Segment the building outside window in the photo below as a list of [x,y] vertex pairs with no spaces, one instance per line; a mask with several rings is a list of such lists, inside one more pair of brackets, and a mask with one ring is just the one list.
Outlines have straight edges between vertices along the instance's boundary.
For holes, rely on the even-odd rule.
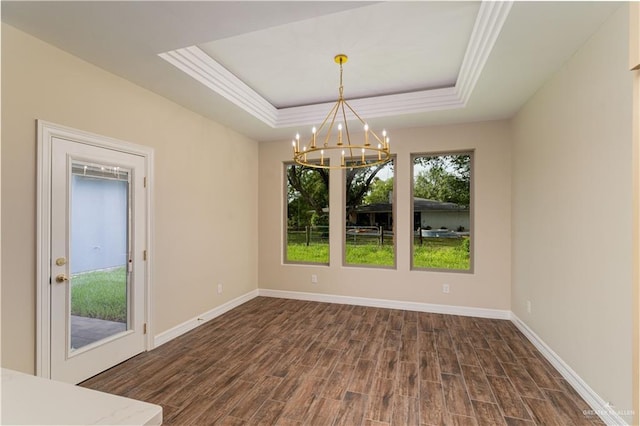
[[473,223],[472,208],[472,176],[473,152],[462,152],[460,153],[423,154],[413,155],[413,179],[412,192],[413,230],[412,269],[423,269],[471,271],[473,255],[472,232]]
[[396,263],[395,255],[394,192],[394,160],[385,164],[357,169],[347,169],[345,173],[345,205],[346,213],[345,236],[345,265],[350,265],[382,267],[394,267]]

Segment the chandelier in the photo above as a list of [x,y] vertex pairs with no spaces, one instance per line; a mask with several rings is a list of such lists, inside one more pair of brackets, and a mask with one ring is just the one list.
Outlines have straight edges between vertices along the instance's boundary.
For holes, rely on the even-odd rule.
[[[331,169],[363,168],[384,163],[391,159],[389,144],[390,142],[387,132],[383,129],[381,138],[371,130],[365,120],[361,118],[345,99],[343,93],[343,64],[347,62],[348,58],[345,54],[339,54],[334,57],[334,61],[340,65],[340,76],[339,95],[337,100],[320,126],[311,128],[311,136],[307,143],[301,143],[299,132],[292,142],[294,163],[312,168]],[[360,121],[363,132],[363,136],[359,143],[351,140],[345,107]],[[340,166],[331,166],[329,162],[329,151],[340,151]]]

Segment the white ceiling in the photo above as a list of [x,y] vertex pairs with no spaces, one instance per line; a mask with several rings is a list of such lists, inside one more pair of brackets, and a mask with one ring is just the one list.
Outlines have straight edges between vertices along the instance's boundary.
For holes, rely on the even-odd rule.
[[[338,94],[339,68],[332,58],[339,53],[346,53],[351,59],[345,67],[346,96],[357,98],[434,88],[454,86],[480,5],[476,2],[419,2],[407,3],[387,2],[312,18],[221,39],[198,45],[202,50],[278,108],[333,101]],[[296,82],[295,90],[289,90],[292,80]]]
[[339,68],[333,61],[334,54],[345,53],[350,59],[344,66],[344,93],[361,115],[367,118],[372,128],[393,128],[505,118],[512,116],[533,93],[586,41],[621,3],[607,2],[384,2],[276,2],[264,1],[242,2],[54,2],[2,2],[2,20],[43,40],[260,141],[287,140],[302,126],[310,126],[323,119],[338,94]]

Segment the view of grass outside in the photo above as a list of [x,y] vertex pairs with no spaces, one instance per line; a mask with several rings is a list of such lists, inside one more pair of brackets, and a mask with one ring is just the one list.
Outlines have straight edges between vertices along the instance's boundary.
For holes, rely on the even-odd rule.
[[413,162],[413,201],[414,220],[413,227],[415,234],[413,252],[413,268],[430,269],[471,270],[471,195],[472,153],[447,153],[434,155],[415,155]]
[[124,266],[117,268],[87,272],[73,275],[71,279],[71,315],[127,323],[127,274]]
[[414,261],[413,266],[417,268],[450,269],[453,270],[468,270],[470,267],[470,261],[468,245],[469,239],[467,236],[462,238],[430,238],[425,240],[421,246],[419,243],[414,243]]
[[[465,242],[468,238],[453,239],[449,238],[431,238],[420,245],[417,238],[414,247],[414,266],[420,268],[448,269],[461,270],[469,269],[469,257]],[[347,239],[347,261],[352,264],[394,266],[394,254],[393,247],[390,242],[380,246],[375,242],[355,244]],[[308,246],[304,243],[294,242],[295,236],[290,241],[288,248],[290,259],[304,262],[310,259],[318,259],[319,261],[328,257],[329,242],[317,242]]]
[[392,197],[394,185],[394,160],[384,164],[355,169],[349,169],[345,175],[346,213],[347,220],[345,234],[345,265],[365,265],[385,267],[393,267],[395,263],[395,244],[393,236],[394,216],[394,210]]
[[[309,227],[307,234],[307,229],[301,230],[292,229],[287,232],[287,260],[293,262],[324,263],[329,263],[329,254],[328,225],[320,228],[314,227]],[[307,236],[309,240],[307,245]]]
[[395,265],[394,248],[393,241],[390,241],[380,246],[377,242],[373,242],[362,244],[354,244],[350,242],[346,242],[345,263],[351,265],[361,265],[384,266],[391,267]]
[[285,261],[290,262],[329,264],[329,259],[329,188],[329,171],[325,169],[318,169],[291,164],[286,164],[285,168],[287,199],[287,237]]

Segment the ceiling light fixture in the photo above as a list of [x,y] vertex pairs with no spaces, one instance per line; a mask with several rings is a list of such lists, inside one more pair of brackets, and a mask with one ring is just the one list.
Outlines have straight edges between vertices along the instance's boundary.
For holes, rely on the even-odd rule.
[[[334,57],[334,61],[340,65],[340,76],[339,97],[320,126],[311,128],[311,138],[307,144],[300,145],[300,134],[298,133],[292,143],[294,163],[312,168],[335,169],[358,168],[367,167],[384,163],[391,159],[390,149],[389,145],[390,141],[385,129],[382,133],[382,138],[370,129],[366,121],[362,119],[343,97],[343,64],[347,62],[348,58],[345,54],[339,54]],[[358,144],[352,142],[347,121],[347,113],[344,106],[360,121],[363,131],[363,142]],[[340,157],[340,166],[331,166],[329,162],[329,151],[341,150]],[[338,132],[333,132],[336,127]]]

